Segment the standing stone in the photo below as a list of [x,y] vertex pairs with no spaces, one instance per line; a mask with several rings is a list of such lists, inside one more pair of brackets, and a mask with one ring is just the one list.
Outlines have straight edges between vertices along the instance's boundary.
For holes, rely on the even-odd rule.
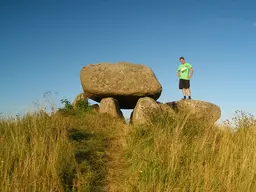
[[76,104],[81,101],[82,101],[88,104],[88,99],[85,95],[84,93],[81,93],[77,95],[72,105],[74,106],[72,107],[76,107]]
[[162,87],[155,75],[151,69],[145,65],[141,64],[134,64],[127,62],[120,62],[116,64],[106,63],[90,64],[82,68],[80,74],[80,78],[83,89],[87,97],[99,103],[103,98],[111,97],[117,100],[121,109],[133,109],[135,106],[139,98],[144,97],[149,97],[156,101],[160,96],[162,91]]
[[124,119],[123,115],[119,107],[119,105],[116,99],[110,98],[105,98],[101,100],[99,110],[100,113],[106,113],[112,116],[113,117],[117,117],[123,119]]
[[154,101],[153,99],[148,97],[143,97],[145,98],[140,98],[135,108],[131,114],[130,119],[130,123],[133,124],[139,125],[144,124],[151,124],[154,119],[159,118],[168,119],[168,121],[174,121],[176,117],[176,113],[175,112],[169,105]]
[[160,109],[158,104],[155,101],[155,100],[149,97],[143,97],[138,100],[137,104],[132,113],[131,123],[134,124],[138,125],[143,124],[150,124],[152,121],[157,115],[157,113],[159,110]]

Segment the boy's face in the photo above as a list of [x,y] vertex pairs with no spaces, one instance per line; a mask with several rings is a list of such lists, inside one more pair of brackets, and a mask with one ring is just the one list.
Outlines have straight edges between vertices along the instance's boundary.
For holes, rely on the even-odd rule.
[[180,59],[180,61],[183,65],[185,62],[185,60],[184,59]]

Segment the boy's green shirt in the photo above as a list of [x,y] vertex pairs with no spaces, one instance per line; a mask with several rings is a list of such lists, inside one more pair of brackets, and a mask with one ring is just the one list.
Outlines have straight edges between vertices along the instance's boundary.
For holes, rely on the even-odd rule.
[[189,79],[189,74],[190,70],[192,67],[193,66],[189,63],[183,63],[185,64],[181,64],[178,68],[177,70],[180,74],[180,79],[190,80]]

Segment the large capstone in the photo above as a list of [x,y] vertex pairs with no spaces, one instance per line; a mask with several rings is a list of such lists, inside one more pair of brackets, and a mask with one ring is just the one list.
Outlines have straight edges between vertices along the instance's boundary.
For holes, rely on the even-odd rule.
[[149,97],[156,100],[160,97],[162,91],[162,87],[152,70],[152,69],[142,64],[134,64],[127,62],[120,62],[115,64],[108,63],[90,64],[82,68],[80,74],[80,78],[83,90],[86,96],[87,97],[97,102],[101,102],[101,99],[110,97],[117,100],[121,109],[133,109],[135,106],[139,98],[144,97]]

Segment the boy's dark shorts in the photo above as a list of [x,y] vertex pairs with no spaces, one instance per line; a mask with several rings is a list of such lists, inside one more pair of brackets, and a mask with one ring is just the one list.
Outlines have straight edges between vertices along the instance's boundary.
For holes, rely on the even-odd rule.
[[190,80],[180,79],[179,82],[179,89],[186,89],[190,88]]

